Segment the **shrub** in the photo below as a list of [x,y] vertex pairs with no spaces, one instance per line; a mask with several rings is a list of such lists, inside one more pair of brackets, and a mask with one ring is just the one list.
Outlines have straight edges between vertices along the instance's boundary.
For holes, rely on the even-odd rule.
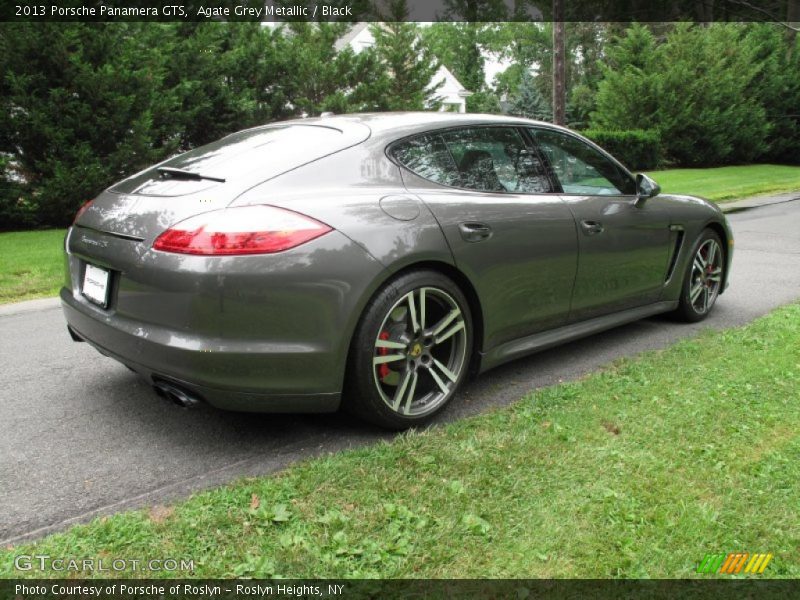
[[658,43],[653,33],[643,25],[635,25],[609,45],[603,79],[598,86],[596,111],[592,115],[592,126],[604,129],[656,128],[661,132],[663,153],[666,159],[682,166],[711,166],[752,162],[767,151],[766,139],[770,129],[766,111],[757,92],[760,86],[758,77],[764,66],[759,60],[758,47],[747,36],[748,28],[739,24],[713,24],[705,28],[680,22],[667,36],[664,42]]
[[613,155],[631,170],[646,170],[658,168],[661,159],[661,139],[658,130],[628,130],[624,131],[592,129],[581,133]]
[[[174,153],[202,145],[235,131],[306,111],[312,115],[327,110],[342,112],[385,109],[391,96],[387,90],[386,69],[375,49],[356,54],[351,50],[337,51],[335,44],[350,25],[343,23],[291,24],[292,32],[262,27],[260,23],[21,23],[7,23],[0,31],[0,229],[68,225],[81,204],[116,181]],[[420,75],[403,90],[405,99],[421,93]]]

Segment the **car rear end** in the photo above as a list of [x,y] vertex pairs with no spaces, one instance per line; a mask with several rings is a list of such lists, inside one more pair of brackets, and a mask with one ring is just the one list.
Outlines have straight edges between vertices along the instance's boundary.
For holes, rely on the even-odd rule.
[[342,233],[308,215],[264,204],[228,208],[239,195],[261,182],[365,140],[370,130],[351,123],[340,128],[290,124],[242,132],[145,170],[110,188],[81,210],[66,237],[66,279],[60,297],[71,334],[141,374],[164,393],[182,404],[202,400],[222,408],[252,411],[329,411],[338,407],[346,354],[347,336],[359,291],[381,271],[381,265]]

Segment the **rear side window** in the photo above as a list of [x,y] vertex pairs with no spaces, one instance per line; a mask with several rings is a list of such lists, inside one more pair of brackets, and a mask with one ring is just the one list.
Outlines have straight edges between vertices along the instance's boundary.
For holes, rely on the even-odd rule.
[[545,193],[553,191],[544,167],[536,154],[530,150],[517,129],[510,127],[472,127],[425,134],[398,144],[393,150],[393,155],[398,162],[419,176],[439,184],[485,192],[502,193]]
[[395,159],[411,171],[423,178],[439,184],[457,187],[461,185],[460,175],[452,156],[445,145],[440,135],[433,134],[418,136],[396,146],[393,152]]
[[306,125],[264,127],[235,133],[220,140],[174,157],[159,166],[201,175],[203,179],[177,176],[152,168],[132,176],[111,188],[112,192],[157,196],[179,196],[194,193],[219,185],[221,180],[229,182],[252,176],[266,180],[288,170],[349,146],[358,140],[334,127]]

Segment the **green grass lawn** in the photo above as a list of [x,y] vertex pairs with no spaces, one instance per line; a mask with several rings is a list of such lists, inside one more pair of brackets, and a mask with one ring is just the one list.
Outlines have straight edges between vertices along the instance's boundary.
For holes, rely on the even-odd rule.
[[663,191],[667,193],[678,193],[702,196],[713,201],[723,201],[743,198],[749,196],[774,192],[793,191],[800,190],[800,167],[779,165],[748,165],[702,169],[678,169],[649,172],[651,176],[661,185]]
[[115,515],[0,553],[0,577],[39,576],[38,572],[15,573],[12,560],[17,553],[70,557],[185,558],[195,560],[194,576],[447,578],[520,577],[691,577],[705,553],[770,552],[776,556],[761,577],[800,577],[800,397],[800,305],[792,305],[739,329],[705,334],[662,351],[618,362],[579,381],[536,391],[510,407],[368,447],[309,460],[274,476],[245,480],[194,496],[176,505]]
[[56,295],[63,279],[63,260],[62,256],[65,231],[58,229],[39,231],[0,233],[0,303],[11,302]]

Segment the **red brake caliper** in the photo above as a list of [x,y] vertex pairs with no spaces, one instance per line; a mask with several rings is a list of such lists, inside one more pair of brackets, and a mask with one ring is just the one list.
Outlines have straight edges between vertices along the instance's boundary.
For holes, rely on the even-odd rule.
[[[387,363],[382,363],[384,364],[379,365],[379,376],[381,380],[385,379],[389,374],[390,370]],[[389,331],[384,331],[379,334],[379,339],[384,340],[388,340],[390,336]],[[378,348],[378,352],[380,355],[384,355],[388,354],[388,348]]]

